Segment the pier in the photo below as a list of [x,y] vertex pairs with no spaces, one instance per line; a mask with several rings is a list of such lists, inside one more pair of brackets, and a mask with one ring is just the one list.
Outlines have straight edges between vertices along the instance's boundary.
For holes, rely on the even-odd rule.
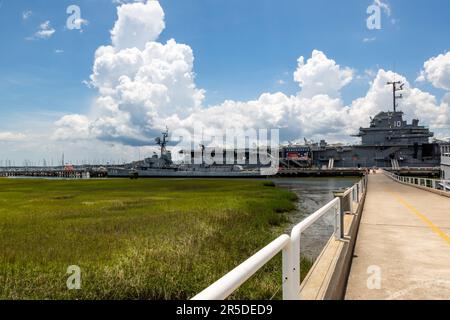
[[53,178],[76,179],[103,178],[107,177],[107,173],[106,168],[102,167],[84,166],[71,166],[70,168],[66,167],[58,166],[60,167],[0,167],[0,177],[24,177],[33,178],[31,177],[40,178]]
[[[361,177],[365,175],[368,170],[365,168],[356,168],[352,167],[346,168],[316,168],[284,167],[280,167],[277,176],[282,177],[344,177]],[[389,169],[394,173],[401,176],[410,176],[419,177],[438,178],[440,175],[440,167],[428,167],[424,168],[410,167],[402,167],[397,169]]]
[[[195,300],[220,300],[228,298],[236,290],[255,274],[267,263],[282,253],[282,277],[280,281],[284,300],[347,300],[418,299],[449,299],[450,292],[450,181],[405,177],[381,169],[366,176],[352,187],[335,193],[335,198],[330,202],[294,227],[291,233],[282,235],[193,298]],[[326,214],[334,215],[334,233],[302,282],[300,276],[304,271],[300,270],[301,236],[304,231]]]
[[[381,173],[369,177],[368,193],[364,207],[347,287],[346,299],[449,299],[450,293],[450,198],[411,186],[402,184]],[[377,276],[381,277],[378,285],[371,286],[370,281]]]

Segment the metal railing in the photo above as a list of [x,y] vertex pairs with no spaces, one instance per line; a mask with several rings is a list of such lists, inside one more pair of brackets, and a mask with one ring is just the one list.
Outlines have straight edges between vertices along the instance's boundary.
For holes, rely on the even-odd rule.
[[400,176],[388,171],[384,170],[384,174],[392,178],[392,179],[400,182],[406,184],[428,188],[448,192],[450,192],[450,180],[433,179],[429,178],[420,177],[416,177]]
[[286,234],[282,235],[220,279],[191,299],[194,300],[223,300],[227,298],[266,264],[282,251],[282,288],[283,300],[300,300],[300,281],[301,277],[300,260],[301,254],[300,241],[302,233],[315,222],[329,212],[333,212],[335,218],[334,237],[338,240],[344,239],[344,232],[343,228],[344,214],[348,213],[343,209],[348,207],[350,212],[355,212],[355,205],[359,206],[365,194],[367,185],[367,177],[364,177],[361,181],[345,191],[341,196],[335,198],[327,204],[309,216],[293,228],[290,235]]

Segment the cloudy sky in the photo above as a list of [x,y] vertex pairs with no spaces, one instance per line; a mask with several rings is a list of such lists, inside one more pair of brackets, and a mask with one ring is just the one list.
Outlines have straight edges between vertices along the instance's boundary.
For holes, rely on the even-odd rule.
[[[407,83],[400,107],[408,120],[418,117],[440,137],[450,137],[450,2],[442,0],[419,1],[393,0],[353,0],[343,1],[319,0],[260,0],[256,1],[226,0],[151,1],[99,0],[0,0],[0,38],[3,44],[0,55],[0,166],[7,161],[20,165],[27,159],[37,164],[58,162],[62,153],[73,163],[84,161],[129,161],[151,153],[153,137],[166,126],[172,129],[202,127],[206,129],[279,128],[282,140],[325,139],[331,142],[357,142],[348,136],[367,124],[371,115],[392,109],[390,92],[386,81],[399,80]],[[381,28],[372,30],[367,27],[368,7],[375,4],[381,9]]]

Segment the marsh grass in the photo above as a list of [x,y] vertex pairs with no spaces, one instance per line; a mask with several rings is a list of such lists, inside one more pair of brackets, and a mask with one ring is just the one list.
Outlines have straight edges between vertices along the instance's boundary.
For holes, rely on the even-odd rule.
[[[295,208],[295,195],[264,181],[250,180],[121,180],[117,179],[77,181],[0,179],[0,299],[189,299],[281,234],[289,223],[286,214]],[[277,257],[233,295],[231,299],[268,299],[279,289],[281,282],[281,258]],[[67,267],[71,265],[79,265],[82,271],[82,290],[67,290]],[[308,269],[308,262],[303,261],[304,267]]]

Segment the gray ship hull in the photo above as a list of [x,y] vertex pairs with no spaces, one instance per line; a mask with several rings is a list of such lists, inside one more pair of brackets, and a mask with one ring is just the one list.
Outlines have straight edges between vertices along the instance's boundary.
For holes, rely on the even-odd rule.
[[242,178],[261,177],[261,174],[259,170],[245,171],[213,171],[199,170],[187,171],[166,169],[158,170],[153,170],[151,169],[147,170],[127,169],[117,168],[113,168],[108,170],[108,177],[117,178]]
[[339,148],[330,148],[314,151],[314,162],[316,166],[321,167],[328,165],[329,159],[333,159],[334,168],[368,168],[373,167],[388,168],[392,167],[392,162],[394,159],[400,168],[405,168],[436,167],[440,165],[439,144],[427,144],[416,147],[412,146],[354,146],[343,148],[343,150]]

